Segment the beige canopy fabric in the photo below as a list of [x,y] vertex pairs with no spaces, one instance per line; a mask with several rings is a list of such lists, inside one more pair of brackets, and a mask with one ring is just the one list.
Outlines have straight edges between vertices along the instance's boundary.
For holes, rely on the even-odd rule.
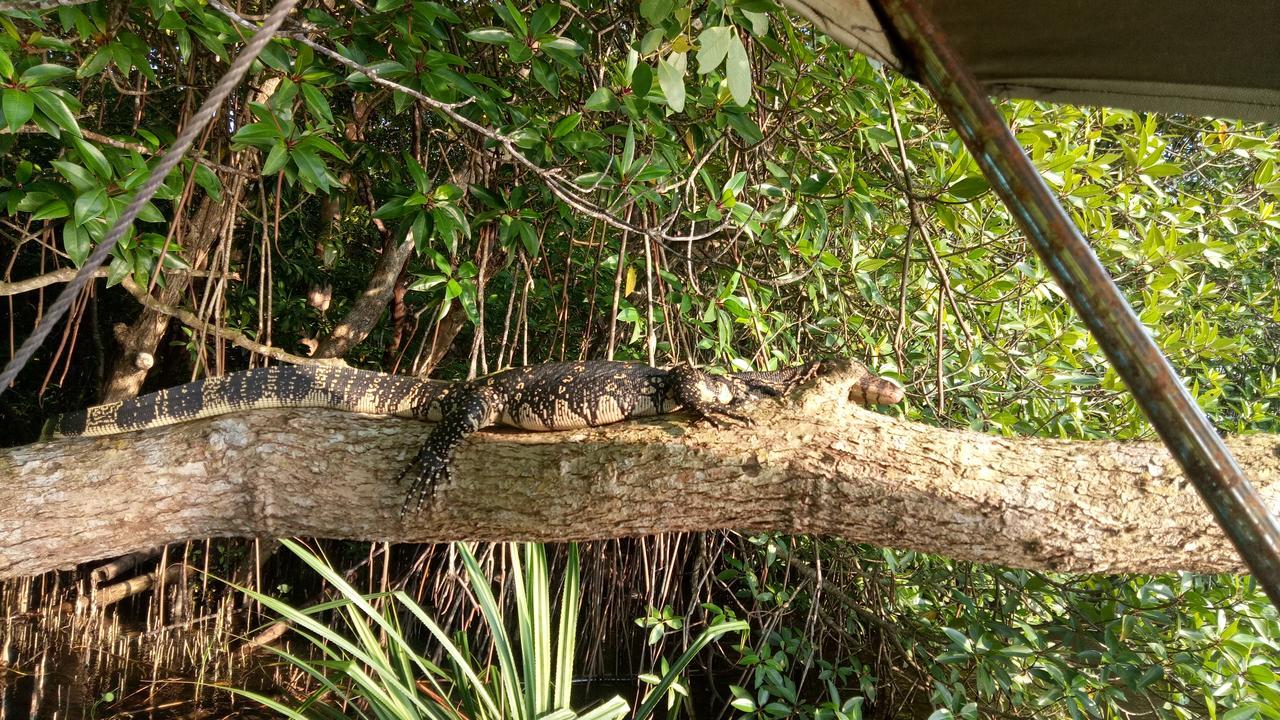
[[[1222,2],[1183,0],[1140,2],[1133,0],[922,0],[977,78],[992,95],[1156,111],[1280,122],[1280,3],[1275,0],[1229,0]],[[790,7],[843,44],[900,69],[904,67],[868,0],[783,0]]]

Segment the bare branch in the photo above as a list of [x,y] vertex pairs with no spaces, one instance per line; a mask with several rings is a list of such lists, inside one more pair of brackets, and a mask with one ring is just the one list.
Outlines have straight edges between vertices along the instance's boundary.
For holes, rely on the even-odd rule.
[[277,347],[261,344],[249,338],[240,332],[216,326],[201,319],[193,313],[185,309],[168,306],[150,295],[127,276],[121,283],[137,300],[150,309],[178,320],[193,329],[221,337],[244,349],[279,361],[297,365],[344,365],[343,360],[332,358],[311,358],[294,355]]
[[[0,297],[14,295],[32,291],[54,284],[68,282],[76,276],[77,268],[63,268],[44,274],[12,282],[0,281]],[[179,271],[175,270],[167,270],[166,274],[184,274],[194,277],[217,277],[221,274],[203,270]],[[107,277],[109,272],[107,268],[99,268],[94,274],[95,279]],[[224,276],[229,280],[240,280],[239,273],[229,273]]]

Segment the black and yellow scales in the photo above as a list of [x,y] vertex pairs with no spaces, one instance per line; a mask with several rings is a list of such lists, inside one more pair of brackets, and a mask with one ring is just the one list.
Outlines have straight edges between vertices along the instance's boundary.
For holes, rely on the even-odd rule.
[[[277,367],[254,369],[203,380],[53,418],[46,426],[45,437],[116,434],[250,409],[322,407],[358,413],[409,417],[438,423],[411,464],[398,477],[413,476],[405,504],[420,507],[438,482],[449,477],[452,453],[470,433],[495,424],[540,432],[574,429],[685,410],[718,426],[723,418],[747,422],[735,409],[753,399],[784,394],[818,374],[824,360],[771,372],[746,372],[718,375],[685,365],[662,369],[635,362],[587,361],[551,363],[506,370],[470,381],[446,382],[339,367]],[[865,404],[893,404],[902,400],[903,390],[891,381],[874,375],[860,365],[839,361],[842,366],[851,368],[856,378],[851,398]]]

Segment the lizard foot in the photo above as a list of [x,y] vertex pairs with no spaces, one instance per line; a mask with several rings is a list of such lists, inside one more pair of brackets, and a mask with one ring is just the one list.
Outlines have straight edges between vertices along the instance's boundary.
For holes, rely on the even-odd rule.
[[411,478],[400,514],[403,518],[411,512],[420,512],[427,501],[433,499],[437,486],[452,479],[452,472],[448,458],[444,458],[425,452],[420,452],[414,459],[400,474],[397,479],[397,485],[407,477]]
[[704,413],[694,420],[694,424],[701,422],[705,422],[717,429],[723,429],[731,427],[751,427],[755,425],[755,421],[746,416],[721,410],[717,410],[713,412]]

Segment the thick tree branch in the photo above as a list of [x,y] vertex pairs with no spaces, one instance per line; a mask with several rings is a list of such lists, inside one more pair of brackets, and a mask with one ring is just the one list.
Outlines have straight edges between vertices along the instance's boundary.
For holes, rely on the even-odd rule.
[[354,345],[364,340],[376,325],[391,299],[397,278],[413,253],[415,242],[412,230],[405,239],[398,242],[388,239],[364,291],[356,300],[340,324],[326,337],[320,341],[315,356],[319,359],[340,358]]
[[[758,425],[740,430],[693,426],[678,417],[559,433],[483,432],[465,444],[455,463],[457,479],[439,491],[435,506],[402,522],[397,515],[404,491],[390,482],[429,429],[409,421],[312,411],[263,411],[96,439],[63,439],[0,452],[0,578],[29,574],[191,538],[211,536],[312,536],[403,541],[584,539],[718,528],[814,533],[986,562],[1077,572],[1240,571],[1241,563],[1160,443],[1075,442],[1005,438],[939,429],[875,414],[845,402],[850,381],[839,375],[824,379],[788,404],[763,403],[753,411]],[[1271,507],[1280,507],[1280,437],[1255,436],[1232,439],[1231,448]]]

